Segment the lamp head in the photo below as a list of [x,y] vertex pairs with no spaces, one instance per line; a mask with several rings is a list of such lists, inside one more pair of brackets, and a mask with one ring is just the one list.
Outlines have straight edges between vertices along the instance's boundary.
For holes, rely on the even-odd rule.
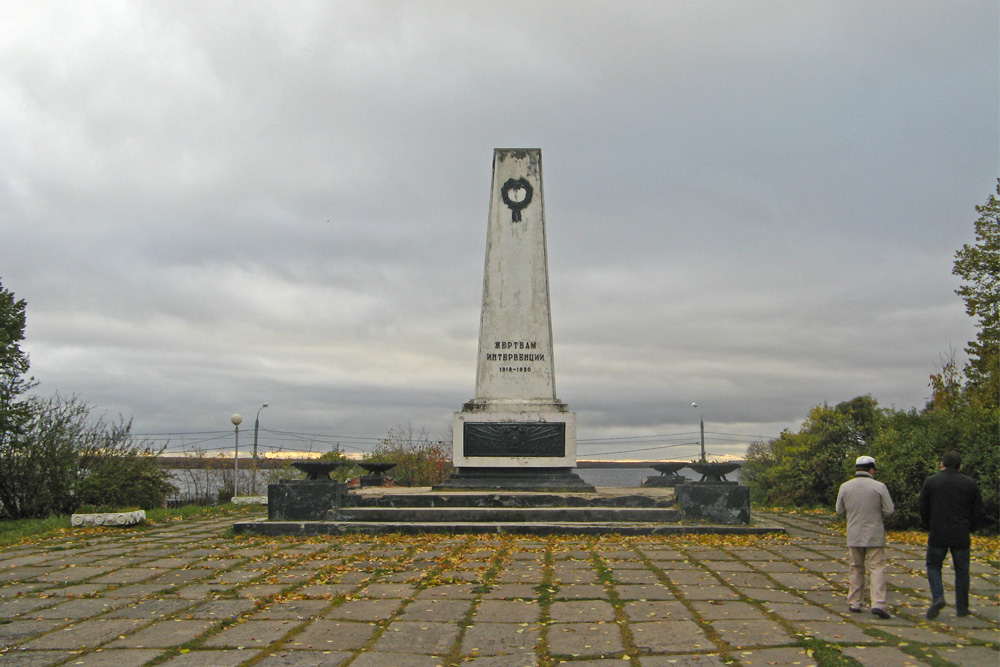
[[242,421],[242,417],[238,414],[234,414],[231,418],[231,422],[236,426],[238,426]]

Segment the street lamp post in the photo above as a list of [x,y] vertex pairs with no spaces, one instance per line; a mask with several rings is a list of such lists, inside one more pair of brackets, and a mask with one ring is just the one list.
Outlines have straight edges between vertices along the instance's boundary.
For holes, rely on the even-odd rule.
[[255,419],[254,433],[253,456],[252,487],[252,495],[256,495],[257,491],[256,486],[256,480],[258,465],[258,443],[259,421],[259,416],[262,409],[267,408],[269,404],[265,402],[258,410]]
[[242,421],[242,417],[238,413],[231,416],[231,422],[233,423],[235,430],[234,464],[234,497],[238,495],[238,450],[239,430],[239,426]]
[[[700,450],[701,456],[700,461],[704,463],[706,461],[704,429],[704,423],[702,415],[700,413]],[[694,401],[691,406],[697,408],[698,404]]]
[[703,419],[700,414],[700,440],[701,462],[706,462],[705,444],[704,429],[704,423]]

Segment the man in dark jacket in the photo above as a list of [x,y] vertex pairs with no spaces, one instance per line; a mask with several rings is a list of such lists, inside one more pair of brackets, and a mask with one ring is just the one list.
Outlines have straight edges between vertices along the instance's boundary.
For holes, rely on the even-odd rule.
[[942,574],[942,564],[950,549],[955,574],[955,603],[957,616],[969,616],[969,573],[971,542],[970,533],[983,516],[985,511],[980,490],[976,481],[960,472],[961,457],[957,452],[949,451],[941,456],[941,472],[926,478],[917,502],[923,525],[928,531],[928,543],[926,555],[927,575],[932,597],[931,604],[925,615],[929,619],[936,618],[945,605]]

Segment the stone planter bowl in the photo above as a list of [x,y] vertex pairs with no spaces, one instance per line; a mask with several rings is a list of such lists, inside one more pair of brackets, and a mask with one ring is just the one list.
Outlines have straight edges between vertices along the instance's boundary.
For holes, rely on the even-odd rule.
[[359,466],[373,475],[381,475],[386,472],[397,466],[397,463],[373,462],[364,462],[358,464]]
[[689,466],[688,462],[668,461],[666,462],[659,462],[651,465],[652,468],[664,475],[674,475],[683,468]]
[[297,469],[307,474],[309,480],[319,480],[330,479],[329,474],[334,470],[344,465],[344,463],[339,461],[294,461],[291,465]]
[[725,475],[734,471],[741,467],[741,463],[735,462],[695,462],[687,465],[694,471],[702,475],[702,482],[706,481],[727,482]]

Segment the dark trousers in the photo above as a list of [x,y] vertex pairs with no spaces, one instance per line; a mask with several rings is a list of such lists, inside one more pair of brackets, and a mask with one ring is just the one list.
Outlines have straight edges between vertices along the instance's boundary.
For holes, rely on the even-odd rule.
[[969,611],[969,593],[970,579],[969,575],[970,561],[970,549],[963,549],[928,546],[926,554],[926,569],[933,602],[944,600],[944,592],[942,574],[942,564],[950,549],[952,562],[955,572],[955,603],[956,611],[961,612]]

